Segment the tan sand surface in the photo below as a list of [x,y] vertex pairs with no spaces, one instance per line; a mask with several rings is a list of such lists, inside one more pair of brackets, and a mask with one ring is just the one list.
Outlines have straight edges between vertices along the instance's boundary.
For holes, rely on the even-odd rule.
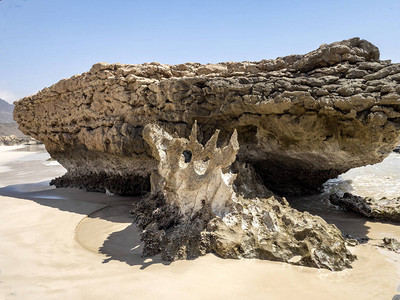
[[365,244],[350,248],[359,258],[353,265],[353,269],[337,272],[294,266],[283,263],[254,260],[223,260],[211,254],[194,260],[169,263],[163,262],[158,258],[142,258],[139,232],[128,213],[130,204],[135,198],[111,196],[74,189],[54,189],[47,184],[50,179],[63,173],[64,169],[59,165],[47,162],[48,155],[40,149],[33,151],[16,151],[10,148],[0,147],[0,299],[390,299],[400,291],[400,255],[375,246],[383,236],[388,236],[400,239],[400,229],[398,225],[371,221],[352,215],[332,215],[329,220],[340,228],[369,236],[372,240]]

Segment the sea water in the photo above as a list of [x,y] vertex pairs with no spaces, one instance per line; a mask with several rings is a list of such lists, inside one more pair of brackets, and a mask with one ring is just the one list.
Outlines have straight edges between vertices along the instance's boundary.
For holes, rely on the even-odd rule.
[[379,163],[356,168],[352,169],[347,172],[340,175],[336,178],[328,180],[323,186],[323,191],[318,194],[311,195],[291,196],[287,198],[291,206],[301,211],[307,211],[313,214],[318,215],[329,221],[334,223],[339,219],[344,219],[351,218],[351,216],[341,208],[330,203],[329,199],[330,195],[335,193],[340,196],[347,192],[356,195],[364,197],[371,197],[376,199],[380,199],[384,197],[389,198],[395,198],[400,197],[400,154],[392,153],[385,159]]
[[324,185],[324,192],[328,194],[335,193],[339,195],[343,195],[343,193],[347,192],[364,197],[372,197],[378,199],[385,197],[388,198],[395,198],[400,197],[400,154],[395,153],[391,153],[388,157],[381,162],[373,165],[369,165],[352,169],[334,179],[328,180]]

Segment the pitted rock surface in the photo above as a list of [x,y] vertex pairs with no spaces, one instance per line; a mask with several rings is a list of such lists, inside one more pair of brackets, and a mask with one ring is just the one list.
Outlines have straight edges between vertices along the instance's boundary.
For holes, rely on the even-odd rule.
[[[236,130],[224,147],[217,147],[219,131],[217,130],[204,146],[197,141],[198,130],[196,122],[188,139],[170,135],[159,126],[152,124],[146,125],[143,132],[144,138],[151,148],[153,156],[158,162],[158,168],[151,176],[152,191],[142,200],[134,203],[131,212],[142,232],[141,237],[144,242],[143,256],[150,256],[161,253],[162,259],[173,260],[193,258],[212,252],[224,258],[255,258],[282,261],[301,265],[338,270],[351,267],[351,262],[356,258],[347,249],[341,233],[334,225],[327,224],[323,219],[291,208],[286,199],[272,195],[268,196],[269,192],[263,185],[252,168],[245,164],[235,163],[236,174],[231,173],[230,166],[234,161],[239,148]],[[186,150],[191,155],[183,155]]]
[[144,242],[143,256],[153,256],[160,253],[164,260],[172,261],[182,259],[192,259],[210,253],[214,253],[221,257],[233,259],[248,258],[281,261],[297,265],[328,269],[336,271],[351,268],[351,263],[357,258],[347,250],[341,233],[337,227],[327,223],[320,217],[311,215],[307,212],[300,212],[286,204],[278,196],[267,198],[246,198],[239,196],[237,201],[230,210],[229,217],[235,221],[228,222],[212,212],[210,205],[205,205],[193,215],[188,217],[181,214],[178,207],[166,203],[162,195],[149,195],[144,200],[135,203],[131,212],[139,227],[143,230],[141,237]]
[[367,41],[354,38],[322,46],[316,50],[304,55],[295,55],[256,62],[231,62],[203,65],[196,63],[169,65],[154,63],[134,65],[98,63],[90,71],[61,81],[15,103],[14,117],[21,131],[45,143],[47,151],[69,171],[64,177],[53,182],[57,186],[77,186],[120,193],[136,193],[149,186],[148,175],[158,167],[149,147],[142,138],[142,130],[146,124],[155,123],[171,134],[187,137],[193,124],[197,120],[201,142],[208,140],[217,128],[223,141],[236,129],[240,146],[237,161],[252,165],[268,187],[283,194],[311,192],[324,182],[351,168],[378,162],[387,156],[398,143],[400,131],[400,64],[379,60],[379,50]]

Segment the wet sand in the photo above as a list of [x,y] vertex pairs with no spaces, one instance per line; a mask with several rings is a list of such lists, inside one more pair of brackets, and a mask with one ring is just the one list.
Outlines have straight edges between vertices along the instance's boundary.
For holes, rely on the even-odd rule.
[[193,260],[170,263],[162,262],[158,257],[151,259],[142,258],[139,232],[128,213],[130,204],[136,198],[111,196],[74,189],[54,189],[48,185],[49,180],[64,173],[62,166],[46,161],[48,155],[42,151],[10,151],[15,149],[0,146],[0,299],[245,299],[391,299],[396,294],[400,294],[400,255],[375,246],[384,236],[400,238],[400,225],[371,221],[353,214],[337,211],[324,210],[321,206],[314,205],[303,207],[297,203],[300,209],[313,210],[348,233],[361,236],[365,235],[371,238],[369,242],[349,249],[359,257],[351,269],[339,272],[302,267],[276,262],[253,260],[233,260],[221,259],[211,254]]

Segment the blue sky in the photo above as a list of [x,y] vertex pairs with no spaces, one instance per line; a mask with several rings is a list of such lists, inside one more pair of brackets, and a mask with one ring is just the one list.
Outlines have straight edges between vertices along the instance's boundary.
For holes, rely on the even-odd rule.
[[99,1],[75,0],[0,0],[0,97],[10,102],[31,94],[64,78],[87,71],[96,62],[142,63],[156,61],[169,64],[188,62],[213,63],[225,61],[261,60],[292,54],[303,54],[316,48],[320,45],[357,36],[369,40],[381,49],[381,59],[390,59],[394,62],[400,62],[400,0],[376,0],[318,1],[308,0],[252,1],[220,0],[187,1],[117,0]]

